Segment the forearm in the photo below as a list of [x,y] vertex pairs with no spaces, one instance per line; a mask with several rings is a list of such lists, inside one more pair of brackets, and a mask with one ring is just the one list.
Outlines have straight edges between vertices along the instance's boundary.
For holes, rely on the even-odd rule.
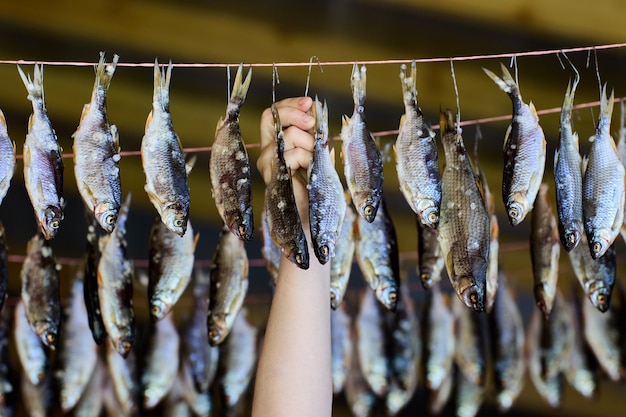
[[[281,261],[278,280],[271,307],[264,341],[258,365],[255,385],[252,417],[310,416],[321,417],[331,415],[332,399],[330,329],[330,265],[320,265],[315,256],[311,256],[309,270],[303,271],[284,257]],[[314,254],[309,244],[310,255]]]

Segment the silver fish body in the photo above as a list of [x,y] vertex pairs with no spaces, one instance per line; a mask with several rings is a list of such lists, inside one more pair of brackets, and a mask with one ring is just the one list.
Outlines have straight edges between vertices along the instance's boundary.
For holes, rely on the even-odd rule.
[[466,377],[466,376],[462,371],[457,372],[456,385],[456,416],[461,417],[474,417],[478,412],[485,398],[486,390],[485,385],[478,383]]
[[16,163],[16,149],[15,142],[11,141],[8,133],[6,121],[4,114],[0,109],[0,204],[7,193],[10,186],[10,182],[14,174]]
[[273,103],[271,107],[273,116],[276,136],[276,151],[274,157],[271,179],[265,190],[265,207],[270,235],[285,257],[304,270],[309,268],[309,258],[308,245],[297,208],[293,191],[291,172],[284,159],[284,145],[283,132],[276,106]]
[[171,61],[166,71],[161,71],[155,60],[154,73],[154,88],[152,110],[147,119],[144,135],[141,142],[141,156],[143,169],[146,177],[146,183],[144,188],[148,195],[150,201],[156,209],[163,223],[173,232],[183,236],[186,232],[190,202],[190,195],[187,176],[187,167],[184,157],[183,148],[179,138],[173,127],[171,114],[169,110],[169,89],[172,66]]
[[416,64],[413,60],[409,77],[406,73],[406,65],[401,66],[400,74],[405,112],[401,120],[398,136],[394,145],[397,172],[401,190],[405,199],[416,214],[421,223],[429,227],[436,228],[438,224],[441,199],[441,178],[438,160],[437,146],[434,140],[435,133],[425,119],[418,104],[416,84]]
[[238,69],[230,99],[228,104],[225,118],[218,121],[214,141],[211,148],[209,167],[213,195],[219,215],[232,232],[245,241],[251,241],[254,228],[252,206],[252,189],[250,165],[248,154],[241,133],[239,122],[240,111],[246,97],[251,80],[251,68],[243,82],[243,62]]
[[[357,340],[353,340],[353,350],[351,364],[345,383],[344,391],[347,404],[355,417],[368,417],[372,411],[377,400],[376,395],[371,389],[364,376],[361,367],[358,353]],[[354,338],[357,332],[352,332]]]
[[522,390],[524,381],[526,365],[524,355],[525,339],[524,326],[521,313],[506,282],[505,276],[501,273],[499,280],[499,288],[494,301],[493,308],[489,316],[489,321],[491,348],[493,359],[494,382],[497,407],[503,412],[510,409]]
[[385,405],[386,415],[391,417],[396,415],[406,407],[415,394],[417,387],[417,378],[411,386],[405,388],[401,387],[399,383],[392,378],[389,388],[389,390],[385,398]]
[[53,404],[53,399],[52,382],[49,376],[38,385],[32,384],[23,374],[20,378],[20,395],[26,414],[31,417],[45,417],[51,415]]
[[582,182],[582,162],[579,150],[579,141],[578,134],[572,129],[572,110],[575,92],[579,80],[578,73],[572,85],[568,84],[560,116],[560,132],[559,143],[555,151],[554,162],[554,170],[557,214],[560,240],[566,251],[570,251],[577,246],[583,233]]
[[364,111],[364,106],[366,95],[366,67],[355,64],[352,71],[351,84],[354,103],[354,109],[352,117],[343,116],[341,133],[342,145],[342,155],[344,174],[355,207],[360,216],[369,222],[374,221],[382,195],[383,179],[383,162],[381,153],[372,135],[367,126]]
[[159,320],[166,316],[177,302],[190,282],[195,258],[194,254],[198,239],[198,235],[194,236],[190,220],[187,224],[187,232],[181,237],[171,231],[157,218],[152,228],[150,236],[148,298],[150,306],[150,312],[153,319]]
[[425,361],[424,360],[426,386],[429,390],[434,391],[440,389],[446,378],[452,371],[455,347],[454,326],[454,318],[450,308],[450,299],[442,294],[439,283],[430,289],[427,293],[427,298],[422,317],[423,323],[421,327],[424,329],[424,337]]
[[126,223],[130,201],[129,193],[119,212],[115,228],[111,234],[100,238],[100,249],[101,255],[98,265],[98,294],[103,321],[106,331],[119,354],[126,357],[134,344],[135,334],[135,318],[133,302],[133,269],[132,262],[127,256]]
[[107,92],[114,74],[119,57],[115,54],[111,64],[105,64],[105,54],[101,51],[99,62],[95,70],[96,76],[90,102],[84,106],[78,127],[73,136],[74,170],[78,189],[86,208],[93,213],[96,220],[103,229],[108,232],[112,232],[122,201],[122,196],[119,163],[121,158],[117,126],[109,124],[106,100]]
[[356,346],[360,369],[363,377],[374,394],[379,397],[383,397],[387,393],[390,374],[390,370],[385,352],[385,341],[383,325],[383,319],[380,305],[371,291],[365,290],[361,298],[360,308],[355,323],[357,339]]
[[543,130],[539,124],[539,119],[535,108],[532,102],[528,105],[523,102],[518,85],[505,66],[501,64],[503,77],[499,78],[492,72],[484,68],[485,73],[511,98],[513,109],[511,123],[506,133],[503,150],[504,162],[502,190],[504,204],[506,208],[509,221],[514,227],[522,222],[527,214],[531,211],[543,177],[546,157],[546,142]]
[[23,302],[21,300],[15,305],[13,330],[14,336],[14,341],[20,364],[23,370],[23,377],[27,379],[33,385],[38,385],[43,382],[47,375],[48,356],[40,339],[30,326],[27,320]]
[[55,237],[62,219],[65,202],[63,192],[63,177],[64,167],[61,153],[62,149],[59,144],[46,110],[43,87],[43,66],[34,65],[34,78],[27,77],[18,65],[18,71],[28,92],[28,99],[32,102],[33,112],[29,119],[27,136],[23,148],[24,178],[25,186],[35,213],[39,228],[47,240]]
[[97,223],[94,217],[88,214],[87,219],[86,249],[83,281],[84,299],[90,327],[94,341],[100,346],[105,342],[107,335],[102,316],[98,291],[98,266],[100,254],[98,245]]
[[481,316],[476,312],[468,309],[461,303],[454,300],[452,310],[455,317],[455,359],[459,372],[469,383],[481,386],[485,386],[486,376],[487,360],[486,341],[482,329]]
[[366,281],[374,292],[378,300],[388,309],[394,311],[399,298],[399,254],[395,229],[386,207],[384,199],[373,222],[367,222],[362,216],[358,216],[358,237],[356,245],[356,258],[361,271]]
[[438,389],[429,389],[428,401],[427,406],[428,410],[431,415],[440,415],[450,399],[453,389],[455,380],[453,367],[444,376],[444,377]]
[[625,196],[625,169],[618,157],[615,143],[610,133],[610,127],[614,96],[613,91],[608,99],[606,95],[606,83],[602,90],[600,110],[600,115],[589,153],[588,160],[585,165],[583,176],[583,220],[590,251],[594,259],[601,257],[612,244],[619,233],[623,224]]
[[608,248],[602,257],[597,259],[593,259],[588,247],[586,236],[581,236],[580,242],[582,242],[568,253],[573,270],[584,292],[591,302],[591,304],[601,312],[606,312],[610,307],[612,292],[615,284],[616,276],[616,252],[613,245]]
[[351,320],[346,311],[345,305],[341,304],[338,308],[331,311],[331,359],[332,373],[333,393],[338,394],[344,389],[344,385],[351,365],[353,349],[350,335],[351,327]]
[[90,331],[88,319],[83,296],[83,288],[82,271],[73,282],[69,303],[66,308],[66,317],[61,334],[61,344],[60,357],[62,365],[62,369],[59,374],[60,392],[60,400],[62,409],[66,412],[76,405],[85,391],[92,377],[98,362],[98,352]]
[[262,244],[261,251],[265,264],[267,270],[270,276],[271,284],[275,287],[277,283],[279,266],[282,255],[281,249],[276,244],[270,235],[269,226],[267,220],[267,212],[265,207],[264,207],[261,214],[262,222],[261,234],[262,236]]
[[125,415],[131,415],[137,411],[139,407],[139,401],[140,385],[136,375],[136,357],[132,349],[124,359],[117,351],[113,343],[107,343],[105,351],[107,366],[114,395],[117,405],[117,410]]
[[537,306],[547,318],[551,312],[557,289],[560,249],[559,234],[556,218],[548,201],[548,187],[547,183],[542,183],[531,217],[530,247],[534,284],[533,290]]
[[440,114],[442,138],[446,160],[442,178],[442,199],[438,237],[449,278],[459,298],[467,307],[477,311],[483,311],[485,307],[486,279],[490,242],[490,218],[483,198],[477,185],[472,167],[460,132],[454,125],[451,111]]
[[230,332],[241,309],[248,289],[248,272],[249,268],[247,255],[243,241],[229,231],[228,227],[224,225],[221,231],[217,247],[213,257],[211,269],[211,281],[209,296],[209,306],[207,320],[209,342],[213,347],[223,342]]
[[35,332],[49,348],[54,349],[57,341],[61,320],[59,270],[50,243],[38,232],[29,242],[27,248],[27,256],[22,266],[21,273],[21,294],[28,321]]
[[107,377],[106,368],[102,360],[98,360],[87,385],[82,395],[72,410],[72,415],[76,417],[98,417],[101,415],[104,404],[104,396],[103,389]]
[[8,295],[8,283],[9,279],[8,262],[8,250],[6,234],[3,224],[0,221],[0,310],[1,312]]
[[180,369],[177,382],[176,382],[173,390],[179,390],[182,398],[192,411],[194,415],[201,417],[210,417],[213,405],[212,398],[206,391],[198,391],[194,388],[194,384],[192,374],[189,358],[182,357],[181,362]]
[[431,228],[423,225],[416,215],[417,224],[418,262],[418,272],[422,286],[427,290],[431,288],[440,281],[445,264],[444,260],[442,256],[436,229]]
[[316,97],[315,103],[316,109],[316,126],[313,156],[310,162],[308,172],[309,219],[312,245],[316,256],[321,264],[325,264],[334,256],[347,206],[343,191],[343,187],[330,154],[328,138],[328,110],[325,100],[323,106]]
[[172,318],[172,314],[169,314],[162,319],[154,322],[151,335],[150,335],[145,359],[146,363],[141,376],[141,384],[143,388],[143,404],[146,409],[152,409],[165,397],[172,388],[179,370],[179,353],[180,339]]
[[[330,271],[331,269],[330,288],[330,302],[331,308],[336,309],[340,306],[346,293],[353,264],[356,247],[355,229],[357,218],[352,206],[346,203],[345,209],[345,213],[338,239],[339,245],[335,248],[335,253],[331,260]],[[346,192],[347,200],[350,195]]]

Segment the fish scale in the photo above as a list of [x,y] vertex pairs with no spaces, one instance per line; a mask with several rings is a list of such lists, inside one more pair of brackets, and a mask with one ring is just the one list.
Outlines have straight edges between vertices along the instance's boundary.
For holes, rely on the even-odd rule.
[[11,141],[8,134],[6,120],[3,112],[0,109],[0,204],[8,191],[12,177],[13,177],[16,165],[16,151],[15,142]]
[[239,64],[231,96],[228,104],[225,118],[218,121],[214,141],[211,148],[209,167],[213,196],[219,215],[232,232],[245,242],[252,239],[254,227],[252,205],[252,187],[249,157],[242,136],[239,123],[240,110],[245,100],[251,80],[251,68],[242,83],[243,64]]

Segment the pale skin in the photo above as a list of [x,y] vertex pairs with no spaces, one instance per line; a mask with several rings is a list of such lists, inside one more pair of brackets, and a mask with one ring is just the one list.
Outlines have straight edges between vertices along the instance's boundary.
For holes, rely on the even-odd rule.
[[[331,348],[330,335],[330,262],[322,266],[315,256],[311,256],[309,269],[302,270],[283,256],[281,260],[277,283],[271,306],[263,345],[257,369],[252,412],[252,417],[280,417],[284,416],[315,417],[332,416]],[[310,97],[287,98],[276,103],[284,133],[285,149],[284,155],[288,166],[292,169],[292,174],[299,169],[306,169],[312,156],[314,144],[313,129],[316,121],[309,113],[313,104]],[[261,152],[256,165],[267,185],[271,177],[271,164],[275,151],[275,132],[272,114],[269,108],[262,113],[260,125]],[[309,245],[309,253],[313,253],[310,236],[308,216],[308,193],[305,185],[294,177],[293,186],[297,206]]]

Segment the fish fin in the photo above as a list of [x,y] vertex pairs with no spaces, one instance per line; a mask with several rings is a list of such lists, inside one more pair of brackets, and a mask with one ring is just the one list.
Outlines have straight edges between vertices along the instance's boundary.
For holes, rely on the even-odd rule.
[[482,69],[486,74],[490,78],[495,82],[498,87],[508,94],[511,92],[510,86],[503,80],[496,75],[491,71],[483,67]]
[[153,111],[150,111],[150,112],[147,118],[145,126],[145,129],[147,129],[151,122],[153,117]]
[[588,162],[588,155],[584,155],[582,158],[581,167],[581,174],[584,176],[585,173],[587,168]]
[[530,111],[534,118],[537,122],[539,121],[539,117],[537,113],[536,109],[533,102],[531,101],[529,104]]
[[365,101],[366,95],[366,68],[363,64],[359,69],[358,63],[355,62],[353,69],[351,80],[351,84],[354,102],[356,106],[363,106]]
[[96,68],[96,87],[104,90],[108,89],[119,59],[119,55],[114,55],[113,60],[111,64],[105,64],[105,53],[100,51],[100,57],[99,62]]
[[342,126],[347,126],[349,122],[350,118],[346,115],[342,115]]
[[194,154],[186,161],[185,166],[186,174],[188,175],[192,170],[194,166],[197,159],[197,155]]
[[404,125],[406,117],[406,114],[403,114],[400,119],[399,126],[399,130],[401,130],[403,125]]
[[240,103],[243,103],[247,95],[247,94],[251,80],[252,68],[250,67],[248,71],[247,75],[244,81],[242,83],[243,75],[243,61],[239,66],[235,79],[230,99],[231,102],[236,101]]
[[573,132],[572,135],[572,140],[576,146],[577,150],[579,147],[579,137],[577,133],[578,132]]
[[159,206],[160,206],[164,205],[165,201],[161,199],[159,195],[155,192],[146,184],[144,187],[144,189],[148,195],[148,196],[151,202],[152,201],[157,202]]
[[200,234],[199,232],[194,236],[193,246],[193,250],[194,252],[197,246],[198,241],[199,241]]
[[506,149],[508,145],[508,142],[510,138],[512,130],[512,125],[509,125],[507,128],[505,135],[505,138],[503,144],[503,150],[507,150]]
[[558,149],[555,149],[554,158],[554,167],[556,167],[558,163],[559,156],[559,152]]

